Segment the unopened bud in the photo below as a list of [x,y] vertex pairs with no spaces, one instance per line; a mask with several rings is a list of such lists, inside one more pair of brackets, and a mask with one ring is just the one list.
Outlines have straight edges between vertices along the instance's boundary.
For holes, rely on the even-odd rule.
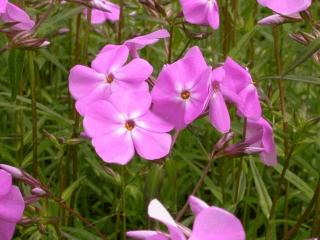
[[233,132],[229,132],[225,134],[224,134],[222,138],[219,139],[217,143],[216,143],[214,147],[214,151],[217,152],[221,151],[233,138],[234,137],[234,133]]
[[19,169],[15,167],[10,166],[5,164],[0,164],[0,168],[4,170],[9,173],[13,177],[18,179],[22,179],[24,176],[23,172]]
[[295,22],[301,21],[302,19],[300,15],[298,14],[296,14],[288,16],[283,16],[278,14],[274,14],[274,15],[269,16],[258,21],[258,24],[262,26],[274,26],[286,23]]
[[37,188],[33,188],[31,191],[32,194],[37,196],[40,197],[45,196],[47,194],[46,191],[45,191],[41,188],[40,187],[35,187]]

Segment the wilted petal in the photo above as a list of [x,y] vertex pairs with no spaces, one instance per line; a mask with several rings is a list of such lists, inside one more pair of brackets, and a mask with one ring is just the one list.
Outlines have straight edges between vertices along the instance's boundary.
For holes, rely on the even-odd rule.
[[193,230],[191,236],[188,240],[213,240],[211,239],[218,240],[245,240],[245,233],[241,223],[235,216],[228,212],[220,208],[214,207],[209,207],[200,212],[196,217],[193,226]]

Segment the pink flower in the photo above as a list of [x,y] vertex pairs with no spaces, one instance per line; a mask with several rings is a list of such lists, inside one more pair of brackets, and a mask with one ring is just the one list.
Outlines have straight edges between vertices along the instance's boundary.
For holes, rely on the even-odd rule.
[[12,30],[19,31],[31,30],[35,24],[35,23],[25,11],[15,5],[11,3],[7,3],[6,7],[5,12],[1,13],[0,16],[0,20],[5,23],[16,23],[11,28]]
[[[91,12],[91,23],[95,25],[102,24],[109,20],[109,21],[114,22],[119,20],[120,14],[120,7],[117,5],[111,2],[104,0],[98,0],[98,2],[102,2],[105,9],[108,9],[108,11],[105,11],[96,9],[92,9]],[[87,8],[85,11],[85,15],[87,16],[87,10],[88,12]]]
[[192,23],[190,24],[210,25],[212,29],[218,29],[219,27],[220,22],[219,17],[219,10],[218,5],[216,0],[180,0],[180,2],[182,6],[184,16],[187,22]]
[[250,141],[250,139],[259,139],[255,143],[251,145],[251,147],[256,148],[261,148],[262,152],[260,153],[260,157],[265,164],[269,166],[273,166],[277,164],[277,156],[275,144],[273,134],[273,130],[270,124],[262,117],[260,119],[255,121],[253,120],[248,120],[247,123],[246,137],[246,141]]
[[245,233],[241,222],[232,214],[220,208],[212,206],[211,207],[201,200],[191,195],[189,199],[189,204],[196,217],[195,218],[192,231],[180,224],[176,223],[169,213],[159,201],[155,199],[150,202],[148,209],[148,213],[150,217],[166,225],[169,234],[158,231],[151,231],[147,230],[127,232],[127,236],[134,239],[155,240],[184,240],[188,238],[190,240],[233,240],[245,240]]
[[[164,29],[161,29],[146,35],[136,37],[132,39],[130,39],[124,42],[123,45],[125,45],[129,48],[131,56],[134,58],[140,57],[139,56],[138,50],[142,50],[145,46],[152,45],[156,43],[161,39],[166,38],[168,38],[170,35],[168,31]],[[113,48],[119,46],[117,45],[111,45],[109,44],[104,47],[100,52],[100,53],[111,50]]]
[[138,231],[131,231],[127,232],[127,236],[134,239],[157,240],[185,240],[186,238],[176,222],[174,220],[169,213],[161,203],[156,199],[155,199],[150,202],[150,203],[148,207],[148,213],[150,217],[162,223],[167,227],[169,232],[169,236],[165,233],[160,232],[156,231],[150,231],[146,230]]
[[294,14],[287,16],[285,16],[277,14],[273,14],[273,15],[266,17],[258,21],[258,24],[264,26],[272,26],[279,25],[284,23],[293,22],[297,22],[302,20],[302,16],[301,18],[300,14]]
[[182,129],[198,117],[204,110],[209,91],[209,82],[211,75],[211,69],[206,63],[199,48],[197,47],[192,47],[183,58],[172,64],[166,65],[162,70],[152,91],[153,105],[152,109],[157,114],[173,124],[178,129]]
[[[257,90],[254,85],[250,74],[247,70],[237,63],[232,59],[229,56],[223,66],[213,71],[213,85],[214,93],[220,93],[228,100],[236,104],[238,112],[240,116],[252,119],[260,119],[262,111]],[[219,126],[218,129],[226,131],[228,128],[228,119],[224,124],[217,122],[220,120],[216,120],[212,115],[211,120],[216,127]],[[220,106],[218,106],[224,114],[224,119],[227,119],[227,111],[223,105],[223,101],[221,96],[219,96],[220,102]],[[214,111],[211,107],[210,111]]]
[[6,11],[6,7],[8,2],[8,0],[0,0],[0,14],[5,12]]
[[242,225],[238,218],[237,218],[226,210],[217,207],[211,206],[211,207],[201,200],[193,196],[189,196],[189,204],[192,210],[196,216],[193,225],[192,233],[189,240],[227,240],[245,240],[245,233]]
[[313,0],[258,0],[258,3],[263,6],[268,8],[277,13],[281,15],[290,15],[298,13],[306,10],[311,5],[312,1]]
[[0,169],[0,227],[0,240],[11,240],[13,236],[15,229],[16,223],[21,220],[24,210],[25,205],[24,200],[18,187],[12,185],[12,178],[10,174],[5,171]]
[[138,155],[147,160],[153,160],[161,158],[165,156],[169,153],[171,144],[171,136],[167,133],[173,128],[172,125],[157,116],[149,110],[151,103],[151,95],[146,91],[120,91],[111,95],[109,101],[102,100],[98,101],[91,105],[86,114],[83,122],[85,131],[92,139],[92,143],[97,153],[105,162],[125,165],[132,159],[136,151]]
[[151,74],[153,70],[152,66],[146,61],[142,59],[135,59],[125,65],[129,54],[129,49],[125,46],[117,46],[111,50],[98,54],[92,63],[91,68],[81,65],[76,65],[71,69],[69,77],[69,90],[77,102],[76,107],[78,111],[81,115],[85,115],[89,105],[95,101],[101,99],[106,99],[112,93],[120,90],[141,89],[147,90],[148,86],[145,80],[147,80]]

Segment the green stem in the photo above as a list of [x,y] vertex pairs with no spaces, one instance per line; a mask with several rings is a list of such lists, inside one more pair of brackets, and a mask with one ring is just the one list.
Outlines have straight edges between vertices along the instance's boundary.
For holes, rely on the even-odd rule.
[[[284,150],[285,160],[284,167],[281,173],[278,184],[278,190],[274,196],[270,212],[268,223],[266,239],[271,240],[272,238],[272,227],[271,222],[274,218],[276,206],[280,196],[281,188],[285,182],[285,176],[290,164],[290,155],[288,131],[288,125],[286,108],[285,95],[285,89],[283,85],[283,81],[280,77],[277,81],[280,97],[280,108],[282,117],[283,129],[283,134]],[[281,44],[281,29],[278,27],[273,28],[274,44],[274,50],[278,75],[281,76],[283,71],[282,67]],[[285,209],[289,208],[288,207],[288,186],[289,185],[285,184]],[[287,225],[285,222],[284,227],[285,234],[287,234]],[[287,219],[287,212],[285,211],[284,219]]]
[[[313,197],[308,206],[305,210],[304,212],[296,222],[296,223],[288,233],[285,237],[284,239],[287,240],[293,239],[293,238],[299,230],[301,226],[310,216],[313,210],[316,203],[318,202],[319,205],[320,200],[319,195],[320,197],[320,178],[319,176],[318,182],[315,193],[314,193]],[[317,216],[316,213],[315,216]],[[316,218],[317,217],[313,218],[316,219]],[[312,235],[315,236],[317,235]],[[318,226],[320,226],[319,224]]]
[[121,169],[121,190],[122,194],[121,201],[122,221],[122,237],[120,237],[124,240],[126,239],[126,216],[125,212],[126,206],[126,181],[125,168],[124,165]]
[[124,1],[122,0],[119,1],[120,9],[120,17],[118,27],[118,33],[117,40],[118,44],[121,44],[122,40],[122,32],[124,24]]
[[29,50],[28,55],[29,75],[30,80],[31,96],[32,119],[32,141],[33,171],[33,175],[36,179],[38,176],[38,168],[39,170],[38,162],[38,158],[37,147],[38,143],[37,138],[37,125],[36,96],[36,81],[34,65],[34,52]]
[[311,237],[316,237],[320,236],[320,178],[319,176],[318,184],[316,192],[317,192],[317,196],[315,198],[315,203],[314,216],[313,225],[311,233]]

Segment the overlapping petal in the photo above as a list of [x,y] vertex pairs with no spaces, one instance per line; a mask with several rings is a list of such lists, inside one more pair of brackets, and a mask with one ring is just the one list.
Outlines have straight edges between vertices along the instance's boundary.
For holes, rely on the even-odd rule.
[[312,2],[312,0],[258,0],[258,3],[261,5],[269,8],[275,12],[280,14],[283,15],[289,15],[301,12],[309,8]]

